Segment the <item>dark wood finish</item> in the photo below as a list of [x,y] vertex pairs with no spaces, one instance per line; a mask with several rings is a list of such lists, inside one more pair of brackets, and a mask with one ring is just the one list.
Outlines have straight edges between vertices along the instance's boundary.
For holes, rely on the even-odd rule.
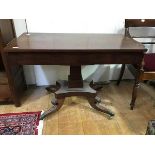
[[7,76],[5,72],[5,69],[3,63],[1,54],[2,50],[7,44],[9,42],[14,38],[14,32],[12,22],[12,20],[8,19],[0,19],[0,104],[4,102],[7,102],[11,100],[11,93],[8,83]]
[[130,104],[130,108],[132,111],[135,105],[135,101],[137,97],[137,92],[140,85],[140,79],[142,71],[142,64],[138,64],[136,69],[135,80],[135,81],[132,93],[132,99]]
[[[47,33],[32,33],[28,34],[28,35],[25,33],[19,37],[18,38],[13,40],[9,43],[5,49],[9,52],[29,52],[33,51],[33,53],[37,52],[56,52],[64,52],[71,51],[72,53],[76,53],[80,51],[84,53],[89,53],[94,51],[94,50],[98,52],[112,52],[113,49],[115,54],[117,51],[121,52],[137,52],[143,50],[144,47],[136,41],[125,36],[120,34],[78,34],[53,33],[55,34]],[[12,48],[14,47],[19,47],[17,48]]]
[[53,101],[52,102],[53,106],[42,114],[40,118],[40,120],[42,120],[49,115],[50,115],[58,111],[62,106],[64,102],[64,99],[66,98],[62,98],[60,99],[56,99]]
[[[123,35],[117,34],[56,34],[34,33],[29,34],[23,34],[18,38],[11,41],[3,51],[3,58],[9,79],[9,81],[16,106],[20,106],[20,100],[15,89],[14,77],[11,71],[12,67],[16,65],[36,64],[47,65],[70,65],[70,70],[69,83],[68,87],[59,84],[52,89],[48,88],[48,90],[54,91],[56,99],[63,99],[67,96],[78,95],[83,95],[89,98],[90,96],[90,105],[97,110],[104,112],[113,116],[113,113],[104,108],[100,108],[97,104],[100,100],[96,96],[96,91],[89,87],[86,92],[86,88],[82,81],[81,70],[81,65],[104,64],[109,64],[132,63],[140,65],[142,61],[144,53],[146,50],[143,45],[132,39]],[[59,103],[55,102],[58,107],[53,108],[49,111],[45,112],[41,118],[46,116],[56,111],[61,107]],[[93,94],[91,90],[95,91]]]
[[105,107],[99,104],[98,99],[95,97],[96,98],[92,97],[88,97],[88,100],[91,107],[99,111],[109,115],[112,116],[116,115],[111,111]]
[[132,27],[154,27],[155,25],[155,19],[125,19],[125,28]]
[[[0,100],[1,102],[5,102],[9,101],[9,103],[12,99],[12,95],[11,91],[10,86],[8,83],[8,78],[9,78],[6,74],[5,68],[2,60],[1,53],[3,49],[11,40],[15,38],[15,34],[13,22],[11,19],[0,19]],[[12,76],[14,76],[15,82],[14,80],[15,85],[14,86],[17,91],[17,92],[22,93],[23,87],[25,88],[25,81],[24,77],[23,70],[22,66],[18,66],[16,65],[12,67],[11,68]],[[4,80],[5,78],[5,82],[4,84]]]
[[83,81],[81,71],[81,66],[70,66],[70,75],[68,77],[68,87],[71,88],[82,88],[83,86]]
[[1,54],[2,49],[8,44],[6,43],[9,43],[15,36],[13,25],[12,20],[10,19],[0,19],[0,69],[1,71],[4,70],[4,67],[2,59]]
[[[141,81],[150,80],[154,80],[155,78],[155,71],[147,71],[143,69],[144,62],[142,61],[143,62],[139,65],[135,65],[134,63],[126,65],[131,72],[134,76],[135,78],[135,82],[132,95],[132,100],[130,104],[131,105],[131,109],[133,109],[137,95],[137,90],[140,84],[139,82]],[[147,19],[143,20],[139,19],[125,19],[125,35],[132,38],[155,38],[155,36],[132,36],[131,37],[129,28],[132,27],[155,27],[155,19]],[[124,72],[125,64],[122,64],[120,75],[118,80],[117,82],[118,86],[122,78]],[[143,44],[155,44],[155,42],[140,42]],[[139,79],[136,78],[139,77]],[[146,52],[145,54],[147,54]],[[138,73],[138,77],[137,75]]]
[[0,101],[9,100],[11,94],[8,83],[7,77],[5,72],[0,72]]
[[117,81],[117,85],[119,85],[122,79],[125,69],[125,64],[122,64],[121,71],[120,72],[119,79]]
[[2,39],[1,30],[0,32],[0,71],[4,70],[4,67],[1,55],[1,51],[3,47],[2,44]]
[[101,100],[98,96],[97,98],[97,93],[91,86],[94,84],[92,83],[84,83],[82,87],[79,88],[79,87],[70,88],[69,85],[68,81],[60,81],[56,83],[56,87],[53,87],[58,89],[52,90],[52,91],[55,95],[55,97],[51,102],[53,105],[49,110],[45,111],[46,112],[42,114],[40,119],[42,120],[47,116],[59,110],[62,106],[62,101],[64,101],[65,97],[76,96],[86,96],[88,100],[91,107],[101,112],[105,112],[103,113],[107,114],[111,116],[114,116],[114,113],[105,107],[99,104],[101,101]]
[[84,82],[83,87],[78,88],[74,87],[70,88],[68,82],[66,81],[59,81],[58,83],[60,87],[56,92],[53,93],[55,93],[55,97],[58,98],[63,98],[73,96],[88,96],[88,97],[90,96],[95,97],[96,95],[96,91],[92,88],[90,87],[89,83],[85,83]]

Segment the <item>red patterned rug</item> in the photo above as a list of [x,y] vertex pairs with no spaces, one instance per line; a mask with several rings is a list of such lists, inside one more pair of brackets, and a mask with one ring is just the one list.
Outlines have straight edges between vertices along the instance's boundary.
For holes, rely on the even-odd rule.
[[37,135],[39,134],[39,130],[38,129],[40,124],[43,125],[39,120],[41,113],[41,111],[37,112],[30,112],[14,113],[0,114],[0,135]]

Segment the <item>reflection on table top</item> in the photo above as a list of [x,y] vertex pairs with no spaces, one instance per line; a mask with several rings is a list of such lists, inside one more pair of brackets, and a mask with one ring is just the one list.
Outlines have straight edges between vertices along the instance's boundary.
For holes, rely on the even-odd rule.
[[11,52],[15,52],[13,51],[20,52],[25,52],[30,50],[36,52],[34,51],[42,50],[53,51],[57,50],[58,51],[79,50],[85,52],[92,50],[96,50],[100,52],[107,51],[113,51],[113,52],[118,50],[123,49],[123,53],[125,51],[130,51],[131,52],[136,50],[137,51],[146,51],[145,47],[141,44],[133,39],[120,34],[90,34],[84,33],[86,34],[72,33],[32,33],[28,34],[24,33],[16,39],[12,40],[7,46],[4,50],[4,51]]

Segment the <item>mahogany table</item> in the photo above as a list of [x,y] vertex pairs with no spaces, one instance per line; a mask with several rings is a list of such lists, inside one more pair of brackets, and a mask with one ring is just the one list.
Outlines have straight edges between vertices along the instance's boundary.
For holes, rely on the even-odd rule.
[[24,33],[19,37],[11,41],[7,46],[2,53],[3,59],[8,77],[8,78],[13,100],[16,106],[20,106],[20,96],[16,86],[18,81],[12,70],[14,66],[29,65],[70,65],[70,74],[68,77],[68,82],[57,82],[55,88],[53,91],[55,94],[55,98],[52,102],[53,106],[41,116],[41,119],[45,118],[48,115],[55,112],[60,109],[63,104],[64,98],[72,95],[81,96],[86,96],[88,99],[90,105],[97,110],[104,112],[112,116],[115,115],[110,111],[100,105],[100,100],[97,96],[96,92],[93,88],[93,81],[89,84],[83,82],[81,74],[81,65],[106,64],[135,64],[138,66],[137,75],[133,89],[132,98],[130,105],[132,110],[135,102],[135,97],[139,83],[139,75],[142,61],[144,53],[147,49],[145,49],[143,45],[132,39],[120,34],[74,34],[52,33],[54,34],[46,33],[32,33],[28,34]]

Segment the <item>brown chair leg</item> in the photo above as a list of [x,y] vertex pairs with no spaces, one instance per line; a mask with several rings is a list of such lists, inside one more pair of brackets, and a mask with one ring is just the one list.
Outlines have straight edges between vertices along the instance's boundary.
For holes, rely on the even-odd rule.
[[119,79],[117,81],[117,85],[119,85],[122,79],[125,69],[125,64],[122,64],[121,71],[120,72]]

